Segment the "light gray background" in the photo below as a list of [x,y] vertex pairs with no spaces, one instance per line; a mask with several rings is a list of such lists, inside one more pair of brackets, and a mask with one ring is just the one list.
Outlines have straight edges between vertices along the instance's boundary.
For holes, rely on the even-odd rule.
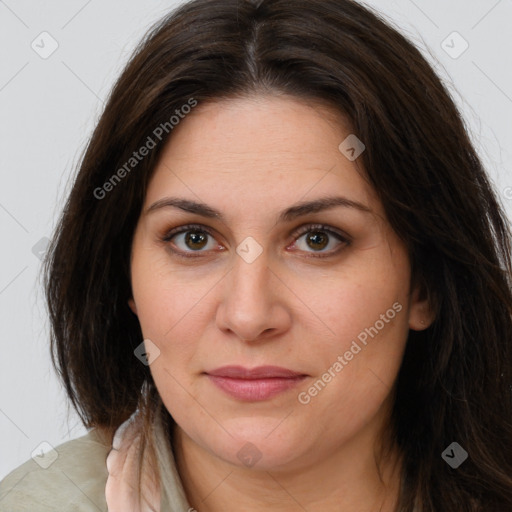
[[[0,253],[0,305],[2,356],[0,360],[0,479],[15,467],[31,457],[31,453],[44,441],[53,446],[86,433],[73,412],[68,415],[67,401],[50,364],[48,345],[48,325],[39,282],[40,260],[32,249],[44,247],[43,237],[50,237],[74,175],[74,169],[110,89],[136,44],[150,25],[182,1],[164,0],[103,0],[8,0],[0,2],[0,233],[3,249]],[[510,217],[512,218],[512,124],[512,36],[510,30],[512,11],[512,0],[371,0],[366,2],[385,15],[420,47],[450,88]],[[38,36],[46,30],[60,46],[45,60],[31,48],[32,41],[48,50],[51,41]],[[449,36],[455,30],[468,42],[469,48],[457,58],[452,58],[443,47],[455,56],[465,47],[459,36]]]

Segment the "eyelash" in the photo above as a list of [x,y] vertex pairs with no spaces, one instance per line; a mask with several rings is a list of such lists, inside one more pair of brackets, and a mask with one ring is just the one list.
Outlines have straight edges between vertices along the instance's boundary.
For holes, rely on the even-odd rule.
[[[328,226],[321,224],[309,224],[300,227],[294,232],[293,236],[295,241],[305,234],[312,231],[320,231],[336,237],[345,247],[351,244],[350,238],[342,232]],[[197,231],[205,233],[211,237],[215,238],[213,233],[207,227],[197,224],[189,224],[172,229],[161,238],[161,242],[168,243],[177,235],[191,231]],[[184,252],[180,250],[171,249],[170,250],[179,257],[188,258],[194,258],[201,257],[201,251],[191,251]],[[326,253],[309,253],[307,257],[320,258],[327,258],[336,255],[340,249]]]

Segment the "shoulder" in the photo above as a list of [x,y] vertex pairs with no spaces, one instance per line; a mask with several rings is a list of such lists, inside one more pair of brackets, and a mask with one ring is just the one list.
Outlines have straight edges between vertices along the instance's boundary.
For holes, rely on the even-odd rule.
[[100,430],[94,429],[83,436],[60,445],[45,455],[48,459],[37,462],[31,459],[15,469],[0,482],[0,512],[46,512],[58,510],[64,512],[108,511],[105,500],[105,486],[108,474],[106,466],[106,459],[111,446],[106,436]]

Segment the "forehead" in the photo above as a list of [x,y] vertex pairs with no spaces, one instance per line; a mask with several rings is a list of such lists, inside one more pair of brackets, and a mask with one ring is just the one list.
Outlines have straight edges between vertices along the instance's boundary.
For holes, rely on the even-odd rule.
[[250,201],[266,208],[277,201],[290,202],[338,193],[356,201],[376,204],[377,200],[365,177],[361,164],[357,161],[350,161],[338,147],[351,133],[349,125],[341,114],[320,103],[307,102],[290,97],[257,96],[209,102],[199,105],[175,127],[161,155],[148,189],[146,204],[159,200],[163,195],[180,193],[209,204],[213,202],[221,207],[233,203],[240,207]]
[[191,158],[198,162],[205,160],[211,161],[211,157],[230,159],[234,162],[257,158],[257,162],[271,162],[274,157],[278,156],[280,161],[296,161],[306,154],[323,162],[341,142],[340,137],[350,130],[343,116],[325,105],[304,101],[288,96],[271,96],[267,95],[218,100],[200,104],[189,114],[185,117],[173,131],[165,152],[172,155],[174,159]]

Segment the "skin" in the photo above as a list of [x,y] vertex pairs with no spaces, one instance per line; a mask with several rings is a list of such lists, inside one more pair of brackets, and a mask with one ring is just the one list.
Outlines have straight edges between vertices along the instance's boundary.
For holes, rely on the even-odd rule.
[[[200,104],[173,131],[151,179],[133,242],[131,268],[133,297],[129,305],[138,316],[145,339],[150,339],[161,352],[149,366],[163,402],[176,422],[176,463],[190,503],[198,512],[234,510],[316,511],[392,511],[398,495],[400,458],[395,449],[382,461],[380,481],[374,454],[382,444],[392,401],[392,392],[403,355],[409,329],[425,329],[432,321],[428,305],[411,286],[410,261],[404,245],[391,228],[378,198],[365,179],[361,164],[348,160],[337,147],[352,132],[342,116],[324,106],[287,97],[262,95]],[[230,363],[244,366],[277,365],[308,375],[297,387],[261,402],[242,402],[214,386],[204,372]],[[298,402],[298,394],[307,391],[345,351],[363,330],[375,324],[397,302],[403,307],[308,404]],[[371,213],[341,205],[281,223],[277,215],[294,204],[335,195],[362,203]],[[204,203],[220,211],[224,219],[208,218],[170,206],[146,212],[152,204],[170,195]],[[196,223],[213,234],[187,245],[184,233],[162,242],[169,229]],[[298,227],[317,223],[349,235],[349,244],[323,229],[321,243],[309,239],[315,227],[297,235]],[[235,251],[247,237],[252,237],[264,251],[250,264]],[[262,458],[253,466],[245,465],[236,455],[250,441]],[[188,259],[174,254],[171,249],[200,256]],[[201,228],[191,228],[192,233],[201,236]],[[329,257],[311,257],[320,253]]]

